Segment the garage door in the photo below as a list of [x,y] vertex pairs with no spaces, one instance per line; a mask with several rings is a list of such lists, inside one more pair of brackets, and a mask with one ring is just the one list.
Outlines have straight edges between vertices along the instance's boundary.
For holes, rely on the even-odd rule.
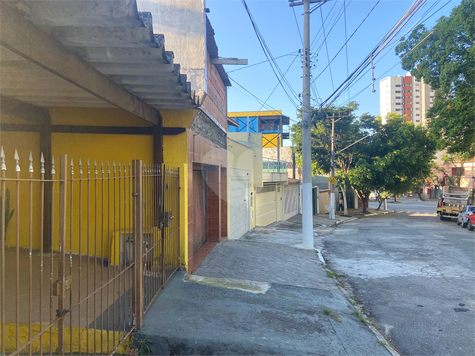
[[256,226],[266,226],[276,221],[277,219],[277,206],[275,186],[267,186],[259,189],[256,193]]
[[230,195],[231,207],[231,234],[230,232],[231,239],[238,239],[249,230],[249,179],[238,179],[231,177],[231,188]]
[[299,184],[290,184],[284,187],[284,205],[285,209],[284,214],[284,219],[286,220],[298,214],[299,212]]

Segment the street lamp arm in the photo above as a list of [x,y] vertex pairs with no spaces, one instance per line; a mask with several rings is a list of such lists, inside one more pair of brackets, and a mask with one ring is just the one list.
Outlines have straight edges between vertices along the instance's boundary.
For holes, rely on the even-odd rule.
[[374,132],[374,133],[366,135],[366,136],[356,141],[342,149],[336,152],[336,154],[338,154],[359,142],[367,138],[368,137],[372,136],[376,134],[378,134],[378,132]]

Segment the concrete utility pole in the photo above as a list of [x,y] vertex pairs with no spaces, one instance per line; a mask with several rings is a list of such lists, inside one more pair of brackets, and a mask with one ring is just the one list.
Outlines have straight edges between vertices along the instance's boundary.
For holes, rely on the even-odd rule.
[[312,196],[311,152],[311,128],[310,79],[311,70],[310,55],[310,3],[326,2],[328,0],[303,0],[301,1],[289,0],[289,6],[303,5],[304,9],[303,18],[303,78],[302,105],[302,113],[303,117],[302,122],[302,190],[302,243],[304,247],[310,248],[314,248],[313,235],[313,219]]
[[335,156],[334,143],[335,139],[334,128],[335,123],[334,114],[332,118],[331,139],[331,168],[330,181],[331,185],[330,196],[330,205],[331,207],[329,215],[329,219],[335,219],[335,207],[334,186],[335,180],[334,176],[335,172],[334,168],[335,164],[334,159],[335,161]]

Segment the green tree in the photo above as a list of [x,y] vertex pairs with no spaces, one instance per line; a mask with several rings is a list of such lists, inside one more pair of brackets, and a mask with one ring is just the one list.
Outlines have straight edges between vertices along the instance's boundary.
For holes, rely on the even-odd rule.
[[360,119],[361,127],[365,132],[369,129],[377,131],[379,133],[356,145],[358,152],[358,160],[353,168],[348,172],[348,180],[357,193],[363,204],[363,212],[366,212],[366,206],[371,191],[379,191],[398,195],[408,191],[422,180],[430,176],[432,167],[431,162],[434,157],[435,149],[435,143],[422,126],[415,126],[411,123],[407,123],[400,115],[392,114],[387,118],[387,123],[383,125],[381,120],[365,113]]
[[[475,64],[475,24],[474,17],[475,9],[474,0],[462,0],[461,4],[452,10],[450,17],[441,17],[430,32],[423,24],[416,27],[409,36],[402,41],[396,48],[396,52],[402,59],[402,65],[405,70],[411,71],[412,75],[430,85],[436,91],[436,95],[433,107],[428,111],[427,116],[430,120],[428,127],[432,135],[437,141],[439,149],[447,149],[448,154],[461,154],[468,153],[473,157],[475,153]],[[425,41],[420,41],[429,36]]]
[[[357,119],[354,113],[358,107],[357,102],[350,102],[348,105],[339,107],[332,106],[321,112],[314,110],[312,113],[311,148],[312,166],[312,175],[330,173],[331,167],[331,117],[335,116],[335,151],[342,149],[364,136]],[[350,168],[354,165],[355,159],[355,149],[351,147],[335,156],[335,170],[338,181],[338,185],[343,193],[345,214],[347,214],[347,202],[346,193],[347,181],[346,177]],[[291,128],[292,140],[294,141],[297,154],[301,157],[302,148],[301,143],[302,130],[300,125],[293,125]]]

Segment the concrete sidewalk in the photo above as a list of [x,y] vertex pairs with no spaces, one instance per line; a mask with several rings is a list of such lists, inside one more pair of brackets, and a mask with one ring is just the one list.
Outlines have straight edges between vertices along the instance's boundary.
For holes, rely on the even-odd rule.
[[[355,314],[353,306],[347,301],[333,279],[329,278],[315,250],[299,248],[301,240],[301,215],[287,221],[276,223],[268,227],[255,229],[238,240],[229,241],[216,246],[193,276],[178,272],[165,287],[149,310],[144,319],[143,327],[137,335],[136,339],[147,337],[156,354],[204,354],[208,355],[261,354],[299,355],[303,354],[322,355],[392,355],[370,330]],[[327,229],[336,222],[328,220],[327,216],[315,216],[314,223],[316,236],[323,229]],[[337,222],[342,222],[348,218],[337,216]]]

